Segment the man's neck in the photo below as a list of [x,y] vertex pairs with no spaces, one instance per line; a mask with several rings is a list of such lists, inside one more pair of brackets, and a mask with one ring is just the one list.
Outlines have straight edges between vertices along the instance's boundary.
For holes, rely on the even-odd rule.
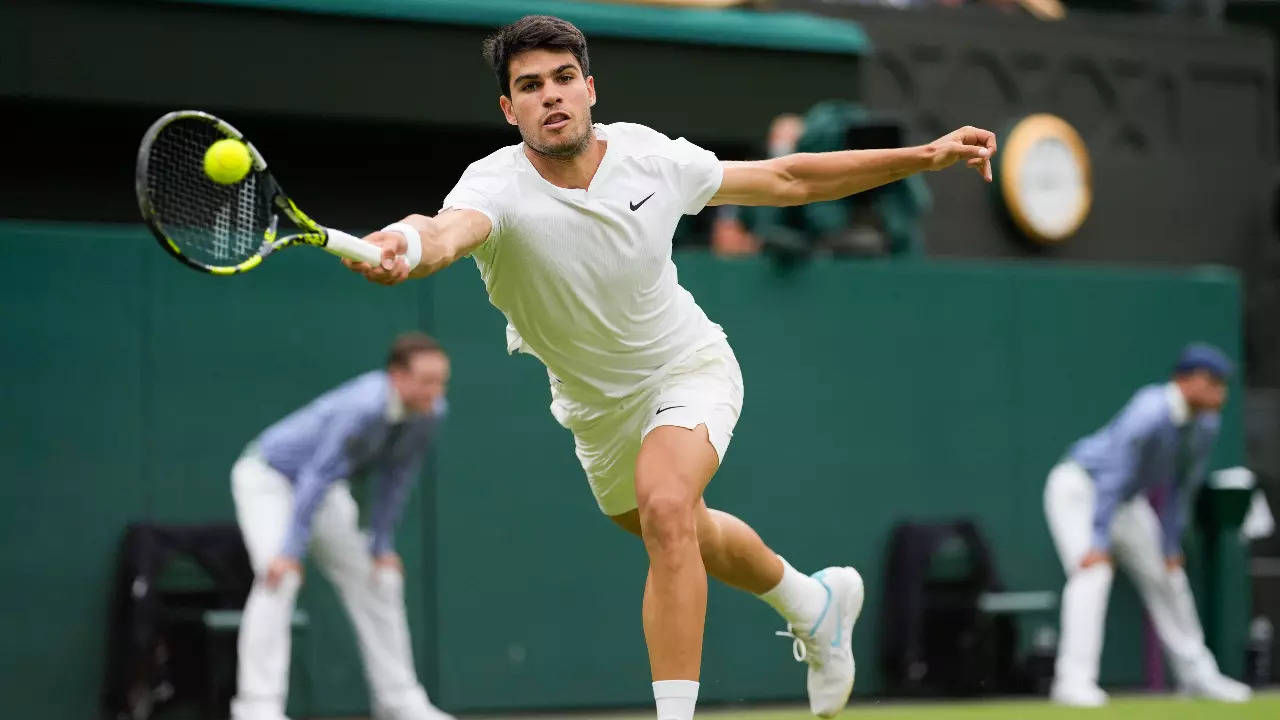
[[597,138],[593,130],[586,150],[572,157],[560,158],[545,155],[534,150],[526,143],[524,149],[527,158],[542,177],[555,186],[570,189],[584,189],[588,188],[603,159],[607,145],[606,141]]
[[388,382],[388,394],[386,407],[384,413],[384,417],[390,422],[395,423],[405,419],[408,414],[408,409],[403,400],[401,395],[393,382]]
[[1172,383],[1174,390],[1182,400],[1183,405],[1187,412],[1188,419],[1198,414],[1200,410],[1196,406],[1191,403],[1188,393],[1181,383],[1175,380]]

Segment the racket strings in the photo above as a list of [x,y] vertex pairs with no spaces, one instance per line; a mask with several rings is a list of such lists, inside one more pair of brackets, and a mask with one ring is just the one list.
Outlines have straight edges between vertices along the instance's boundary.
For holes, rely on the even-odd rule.
[[214,182],[204,173],[204,155],[211,144],[225,137],[214,125],[196,119],[179,119],[164,127],[156,137],[150,149],[146,181],[156,220],[164,233],[184,255],[201,264],[218,267],[233,266],[251,258],[262,247],[273,213],[269,197],[259,187],[259,173],[253,170],[241,181],[231,185],[222,185]]

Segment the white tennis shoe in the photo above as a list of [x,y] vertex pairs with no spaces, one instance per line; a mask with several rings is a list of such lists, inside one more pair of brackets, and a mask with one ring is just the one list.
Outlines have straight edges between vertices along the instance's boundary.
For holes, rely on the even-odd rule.
[[862,609],[865,594],[863,581],[859,573],[851,567],[829,567],[812,575],[827,591],[827,602],[812,628],[801,628],[788,623],[788,630],[777,635],[793,638],[793,655],[796,660],[808,664],[807,686],[811,711],[821,718],[832,718],[846,706],[854,684],[855,666],[851,645],[852,631]]

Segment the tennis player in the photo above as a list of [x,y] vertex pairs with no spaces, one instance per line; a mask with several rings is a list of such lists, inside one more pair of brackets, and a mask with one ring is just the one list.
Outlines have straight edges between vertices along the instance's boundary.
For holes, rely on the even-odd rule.
[[[232,469],[232,486],[237,518],[256,576],[245,607],[238,642],[238,693],[232,704],[232,720],[283,720],[290,653],[290,621],[302,575],[302,559],[309,549],[336,589],[353,623],[370,690],[374,720],[452,720],[431,705],[414,669],[403,597],[403,566],[393,547],[393,528],[444,411],[444,393],[450,370],[448,358],[434,340],[417,332],[400,336],[391,347],[386,368],[365,373],[328,392],[266,429],[248,448]],[[366,474],[375,479],[369,537],[358,528],[358,510],[347,481]]]
[[695,214],[708,205],[792,205],[839,198],[919,172],[963,162],[989,180],[996,138],[988,131],[965,127],[922,147],[789,155],[759,162],[721,162],[709,151],[635,123],[593,124],[591,110],[597,99],[584,36],[573,24],[550,16],[528,16],[497,31],[483,46],[501,92],[497,101],[508,123],[517,127],[524,142],[501,149],[469,166],[434,218],[415,214],[365,238],[385,248],[381,267],[345,261],[373,282],[391,284],[431,274],[468,255],[475,259],[493,304],[507,316],[507,349],[532,354],[548,367],[554,418],[573,433],[578,457],[601,510],[620,527],[642,538],[650,560],[642,612],[659,720],[691,720],[698,693],[708,574],[773,606],[787,622],[796,658],[808,664],[808,694],[813,713],[831,718],[845,706],[855,679],[850,637],[864,600],[863,580],[854,569],[837,565],[807,576],[788,565],[745,522],[704,505],[703,492],[724,457],[743,403],[743,380],[725,335],[678,283],[671,237],[681,214]]

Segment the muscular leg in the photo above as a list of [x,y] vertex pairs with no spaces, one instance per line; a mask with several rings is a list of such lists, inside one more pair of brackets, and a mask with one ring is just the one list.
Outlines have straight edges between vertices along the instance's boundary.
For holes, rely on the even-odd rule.
[[641,533],[650,561],[643,604],[643,622],[654,681],[675,680],[697,681],[699,674],[707,592],[706,571],[699,549],[695,509],[699,505],[702,492],[718,466],[718,457],[708,439],[706,427],[700,425],[694,430],[670,426],[657,427],[643,441],[636,462],[636,492]]
[[808,650],[809,688],[811,710],[823,717],[831,717],[843,707],[853,686],[853,665],[849,636],[862,604],[862,582],[851,568],[832,568],[824,581],[797,572],[771,550],[749,526],[729,514],[708,509],[700,496],[718,466],[718,457],[703,424],[693,430],[665,425],[652,430],[643,441],[636,463],[637,510],[612,517],[617,525],[642,537],[651,562],[642,609],[660,720],[686,720],[692,717],[699,673],[706,606],[707,572],[729,585],[755,594],[779,611]]
[[[651,661],[655,639],[660,647],[666,647],[666,642],[689,643],[688,639],[677,639],[674,634],[686,632],[689,628],[675,630],[664,612],[668,599],[681,609],[687,602],[698,608],[698,638],[705,610],[705,577],[706,573],[730,586],[756,595],[774,607],[788,621],[805,627],[821,615],[829,594],[820,583],[788,566],[745,522],[725,512],[708,509],[701,495],[718,461],[702,425],[692,432],[683,428],[663,426],[650,433],[637,461],[637,510],[610,517],[618,526],[644,539],[652,563],[646,594],[646,628],[656,626],[655,618],[663,617],[663,627],[672,627],[671,633],[650,639]],[[666,595],[667,570],[678,574],[677,591],[693,591],[686,599]],[[706,474],[680,480],[681,456],[690,467],[701,467]],[[689,549],[688,525],[692,523],[696,559]],[[659,576],[655,584],[655,552],[663,558]],[[655,672],[668,666],[661,661],[654,663]],[[675,666],[687,672],[691,664]],[[696,495],[689,496],[689,488],[696,488]]]
[[[700,663],[706,604],[706,573],[733,587],[751,592],[778,610],[807,651],[799,656],[809,664],[808,683],[811,711],[822,717],[833,717],[845,704],[853,685],[854,668],[849,637],[862,605],[862,580],[852,568],[828,568],[824,581],[799,573],[772,551],[749,526],[729,514],[708,509],[700,496],[719,462],[715,450],[708,440],[705,425],[692,430],[663,426],[650,431],[641,447],[636,466],[637,511],[613,517],[614,523],[642,537],[651,560],[642,614],[661,719],[691,719]],[[687,693],[681,709],[664,715],[662,695],[670,686]]]

